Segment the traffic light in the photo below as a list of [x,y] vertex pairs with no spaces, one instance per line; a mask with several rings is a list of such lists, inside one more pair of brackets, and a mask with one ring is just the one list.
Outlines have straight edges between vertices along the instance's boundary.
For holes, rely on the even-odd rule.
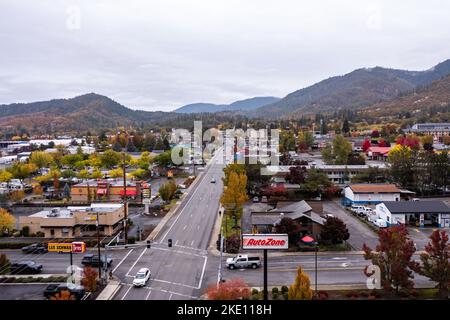
[[151,241],[149,240],[146,241],[147,245],[147,248],[151,248]]
[[172,247],[172,239],[168,239],[168,247]]

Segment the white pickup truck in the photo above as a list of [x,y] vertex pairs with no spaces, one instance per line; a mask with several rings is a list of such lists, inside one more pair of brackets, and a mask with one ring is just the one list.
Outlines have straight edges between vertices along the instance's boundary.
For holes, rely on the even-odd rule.
[[232,258],[228,258],[226,261],[226,265],[229,269],[242,268],[250,268],[254,269],[258,268],[261,264],[261,261],[259,256],[238,255]]

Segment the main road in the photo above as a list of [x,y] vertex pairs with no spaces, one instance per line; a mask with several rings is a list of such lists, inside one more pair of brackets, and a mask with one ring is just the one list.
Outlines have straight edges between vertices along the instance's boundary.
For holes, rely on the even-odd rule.
[[[183,200],[175,215],[170,218],[166,224],[160,231],[152,243],[151,248],[137,248],[130,250],[114,268],[114,275],[121,279],[122,287],[114,298],[122,300],[129,299],[194,299],[200,296],[205,286],[204,278],[208,262],[208,248],[211,235],[217,216],[220,197],[223,189],[222,179],[223,175],[223,165],[222,152],[219,150],[199,176],[199,179]],[[139,269],[144,267],[149,268],[153,275],[145,288],[133,288],[132,283],[133,277]],[[168,240],[172,240],[173,247],[168,247]]]

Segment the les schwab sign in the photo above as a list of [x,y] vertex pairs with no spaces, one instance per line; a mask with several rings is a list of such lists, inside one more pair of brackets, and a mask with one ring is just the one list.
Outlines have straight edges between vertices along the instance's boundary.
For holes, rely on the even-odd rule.
[[288,249],[288,234],[242,234],[242,245],[243,249],[262,249],[279,250]]
[[77,253],[84,253],[86,248],[86,247],[84,242],[74,242],[70,243],[48,243],[48,251],[51,252],[65,252],[70,253],[68,252]]

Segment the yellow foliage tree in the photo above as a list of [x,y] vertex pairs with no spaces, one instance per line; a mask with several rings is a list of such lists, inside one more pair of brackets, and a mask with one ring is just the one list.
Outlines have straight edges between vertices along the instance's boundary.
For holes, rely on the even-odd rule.
[[4,170],[0,170],[0,182],[9,182],[13,177],[13,175],[9,172]]
[[19,202],[25,198],[25,192],[22,190],[13,190],[9,195],[9,199],[14,202]]
[[299,268],[298,266],[297,275],[295,281],[290,287],[288,293],[288,299],[291,300],[311,300],[313,295],[313,291],[310,287],[310,281],[308,275],[304,273],[300,266]]
[[112,178],[118,178],[123,177],[123,169],[119,168],[117,169],[113,169],[108,172],[109,177]]
[[240,215],[243,203],[248,200],[247,189],[246,191],[247,181],[247,176],[243,173],[239,174],[233,171],[229,173],[228,182],[227,186],[224,186],[224,190],[222,195],[220,201],[223,206],[228,214],[232,214],[237,220]]
[[6,210],[2,208],[0,208],[0,235],[3,235],[7,229],[9,233],[13,229],[14,229],[16,219],[15,219],[13,215],[12,215]]

